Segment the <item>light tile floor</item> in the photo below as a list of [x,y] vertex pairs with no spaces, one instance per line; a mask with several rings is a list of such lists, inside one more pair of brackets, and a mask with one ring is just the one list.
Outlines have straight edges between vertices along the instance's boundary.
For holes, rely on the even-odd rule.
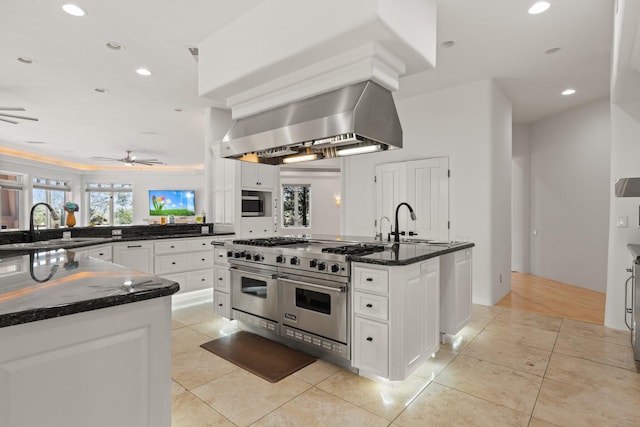
[[640,426],[640,365],[634,362],[628,333],[581,321],[569,320],[502,307],[474,306],[473,321],[404,382],[383,385],[319,360],[275,384],[271,384],[200,348],[199,344],[236,331],[236,323],[214,316],[211,303],[205,303],[173,312],[173,364],[172,415],[173,427],[227,426],[392,426],[399,427],[422,426]]

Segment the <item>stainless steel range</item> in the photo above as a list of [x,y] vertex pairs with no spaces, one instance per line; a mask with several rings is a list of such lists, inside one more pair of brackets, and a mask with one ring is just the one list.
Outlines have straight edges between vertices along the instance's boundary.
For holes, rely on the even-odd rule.
[[318,356],[334,360],[350,361],[350,256],[363,255],[384,250],[383,246],[321,241],[310,241],[305,239],[274,237],[261,239],[237,240],[225,244],[231,269],[231,295],[232,317],[242,322],[252,330],[263,335],[268,334],[273,338]]

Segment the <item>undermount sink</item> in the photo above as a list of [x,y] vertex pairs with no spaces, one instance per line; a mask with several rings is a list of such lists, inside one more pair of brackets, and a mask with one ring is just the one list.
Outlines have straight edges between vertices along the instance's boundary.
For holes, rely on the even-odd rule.
[[90,237],[77,237],[75,238],[62,238],[39,241],[24,243],[13,243],[0,245],[0,250],[28,250],[51,249],[55,249],[75,246],[75,245],[87,243],[96,243],[109,240],[108,238]]

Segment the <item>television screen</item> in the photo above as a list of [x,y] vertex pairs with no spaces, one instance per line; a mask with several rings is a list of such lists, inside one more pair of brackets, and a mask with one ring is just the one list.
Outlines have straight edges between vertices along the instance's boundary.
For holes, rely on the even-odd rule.
[[195,216],[195,190],[149,190],[149,210],[151,216],[167,216],[171,215],[178,216]]

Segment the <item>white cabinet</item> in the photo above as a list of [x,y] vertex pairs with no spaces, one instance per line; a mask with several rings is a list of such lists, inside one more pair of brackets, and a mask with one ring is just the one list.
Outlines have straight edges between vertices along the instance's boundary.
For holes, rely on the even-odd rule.
[[274,217],[261,217],[257,218],[242,218],[241,222],[240,233],[241,237],[248,238],[256,238],[272,236],[276,233],[276,226],[274,222]]
[[352,282],[354,291],[352,300],[353,316],[353,366],[359,369],[360,375],[386,378],[392,380],[403,380],[425,360],[439,349],[438,319],[440,280],[438,257],[406,266],[387,266],[357,263],[353,264]]
[[184,238],[159,241],[154,243],[154,274],[178,282],[180,286],[180,293],[213,287],[214,279],[214,250],[211,238],[204,237],[200,238]]
[[240,190],[236,191],[236,168],[240,168],[238,160],[225,159],[220,157],[219,146],[216,146],[213,150],[214,159],[213,164],[214,171],[213,172],[213,189],[214,205],[213,220],[215,223],[228,224],[233,224],[236,207],[236,199],[240,199],[236,196]]
[[222,246],[215,246],[214,251],[214,257],[215,261],[214,268],[214,278],[213,287],[214,291],[213,295],[214,305],[214,313],[219,316],[231,319],[230,278],[229,264],[227,260],[227,250]]
[[472,248],[467,249],[448,254],[441,257],[441,275],[440,279],[441,287],[440,316],[440,333],[443,334],[441,338],[444,342],[445,337],[444,334],[455,335],[471,320],[472,310]]
[[154,274],[154,263],[153,259],[154,255],[154,249],[153,242],[147,241],[131,241],[129,242],[121,242],[113,243],[112,247],[113,253],[113,263],[125,266],[138,271]]
[[275,175],[278,168],[274,166],[247,162],[241,162],[241,184],[242,188],[254,188],[264,190],[272,190],[275,182]]

